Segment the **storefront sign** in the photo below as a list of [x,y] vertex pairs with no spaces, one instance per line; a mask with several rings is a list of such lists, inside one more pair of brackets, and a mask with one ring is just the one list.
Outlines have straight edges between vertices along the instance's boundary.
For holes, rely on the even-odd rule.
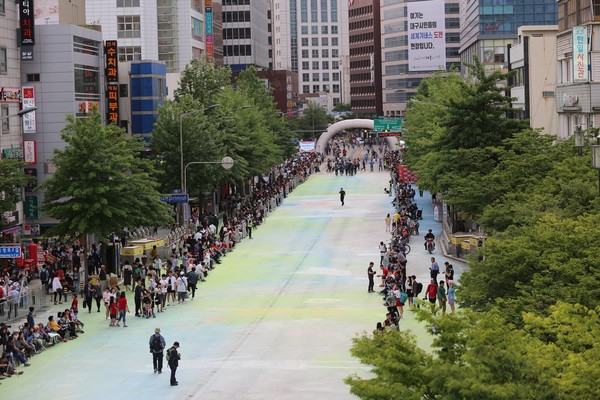
[[588,26],[575,26],[572,30],[573,54],[573,82],[589,82],[589,64],[588,31]]
[[3,87],[0,93],[0,101],[7,102],[20,102],[21,100],[21,89],[19,88]]
[[24,207],[24,211],[25,219],[34,220],[39,219],[38,201],[38,197],[34,195],[29,196],[25,196]]
[[10,159],[23,160],[23,149],[20,147],[14,147],[10,148],[2,149],[2,158],[5,159]]
[[213,23],[212,4],[212,0],[205,0],[204,4],[205,8],[205,36],[206,46],[205,48],[208,61],[209,60],[214,60],[214,53],[213,30]]
[[20,42],[20,46],[35,45],[34,24],[34,0],[18,0],[19,8],[19,12],[20,18],[19,23],[21,35]]
[[[22,108],[25,109],[32,108],[36,106],[35,92],[35,88],[31,86],[23,86],[22,89]],[[30,113],[24,114],[22,118],[23,122],[23,133],[37,133],[36,124],[36,111],[31,111]]]
[[113,124],[119,125],[120,116],[119,115],[119,84],[108,84],[106,90],[107,110],[106,117],[108,122]]
[[116,40],[110,40],[105,42],[105,78],[107,82],[105,96],[106,94],[107,107],[106,118],[108,122],[119,126],[120,115],[119,114],[119,96],[118,73],[118,65],[117,42]]
[[29,141],[24,141],[23,151],[23,155],[24,161],[27,164],[36,164],[37,162],[36,145],[36,141],[32,140],[27,140]]

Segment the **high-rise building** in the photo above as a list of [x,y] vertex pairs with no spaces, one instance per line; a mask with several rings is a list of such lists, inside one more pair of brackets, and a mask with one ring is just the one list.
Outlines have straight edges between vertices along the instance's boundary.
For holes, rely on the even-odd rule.
[[350,52],[349,56],[350,78],[350,94],[352,111],[357,114],[372,116],[378,116],[383,115],[381,59],[381,41],[380,0],[353,0],[349,6],[349,42]]
[[517,39],[517,31],[520,26],[527,25],[557,25],[557,0],[461,0],[460,5],[461,12],[460,49],[461,61],[466,62],[473,62],[473,56],[477,56],[485,65],[488,70],[500,68],[506,68],[506,49],[508,44],[515,43]]
[[269,68],[269,51],[268,12],[268,0],[223,0],[223,10],[222,14],[223,26],[223,46],[224,64],[230,66],[233,71],[243,70],[250,66]]
[[342,75],[344,57],[349,57],[348,22],[348,4],[346,0],[273,0],[273,56],[274,70],[290,70],[298,73],[298,92],[301,97],[323,97],[328,109],[343,101],[344,97],[344,90],[349,93],[349,85],[345,84]]
[[460,70],[461,66],[458,52],[460,40],[459,25],[459,7],[458,0],[436,0],[407,2],[393,0],[384,2],[381,11],[382,69],[383,115],[390,117],[403,117],[407,102],[416,91],[421,81],[436,71],[453,69]]
[[[191,59],[200,59],[206,52],[209,58],[214,58],[215,34],[213,4],[211,0],[86,0],[86,20],[88,24],[102,26],[103,40],[119,40],[119,57],[120,61],[147,60],[162,60],[166,65],[168,73],[181,72]],[[205,26],[207,21],[211,26]]]

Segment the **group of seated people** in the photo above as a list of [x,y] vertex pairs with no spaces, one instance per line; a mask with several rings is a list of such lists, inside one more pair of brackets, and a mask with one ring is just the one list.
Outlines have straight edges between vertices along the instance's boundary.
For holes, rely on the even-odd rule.
[[29,361],[33,356],[60,342],[65,342],[69,339],[76,339],[80,333],[84,333],[83,328],[84,324],[78,320],[73,310],[69,309],[57,313],[56,320],[54,316],[49,316],[46,325],[34,322],[34,307],[30,307],[26,323],[11,332],[12,326],[0,322],[0,345],[2,350],[0,360],[0,380],[23,373],[17,369],[21,365],[27,367],[31,365]]

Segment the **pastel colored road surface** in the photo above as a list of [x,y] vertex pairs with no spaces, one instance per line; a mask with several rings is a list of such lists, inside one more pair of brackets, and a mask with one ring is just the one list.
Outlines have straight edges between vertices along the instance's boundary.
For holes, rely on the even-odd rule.
[[[385,309],[379,294],[368,294],[366,271],[369,261],[379,262],[378,242],[388,239],[384,223],[385,215],[394,211],[384,190],[389,180],[388,172],[363,172],[357,176],[343,177],[323,173],[311,176],[307,182],[299,186],[253,235],[253,240],[246,239],[210,274],[206,283],[200,282],[195,300],[169,307],[155,319],[139,319],[128,313],[128,328],[109,328],[103,312],[81,310],[80,319],[85,322],[85,333],[78,339],[54,347],[34,357],[22,376],[1,380],[0,398],[113,400],[124,399],[308,399],[312,400],[353,399],[342,379],[353,373],[368,377],[369,369],[350,356],[352,338],[366,331],[372,332],[377,322],[385,318]],[[179,386],[169,387],[169,372],[166,364],[162,375],[154,374],[148,340],[156,327],[160,327],[168,345],[179,340],[182,357],[177,375]],[[429,255],[424,252],[422,238],[412,238],[408,274],[416,274],[426,286],[428,279]],[[416,199],[424,210],[421,233],[429,229],[439,230],[433,221],[429,197]],[[429,339],[409,311],[401,327],[414,331],[422,345],[427,346]],[[35,315],[38,322],[46,322],[49,314],[58,311],[58,307]],[[347,192],[345,206],[341,206],[338,193],[342,186]],[[455,263],[458,276],[462,269]]]

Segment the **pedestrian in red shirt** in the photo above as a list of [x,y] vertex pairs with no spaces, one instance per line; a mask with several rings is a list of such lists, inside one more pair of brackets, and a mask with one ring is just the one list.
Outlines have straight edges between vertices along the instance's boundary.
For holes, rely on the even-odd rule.
[[433,279],[431,279],[429,284],[426,290],[428,299],[431,303],[435,305],[436,301],[437,291],[438,287],[436,281]]

